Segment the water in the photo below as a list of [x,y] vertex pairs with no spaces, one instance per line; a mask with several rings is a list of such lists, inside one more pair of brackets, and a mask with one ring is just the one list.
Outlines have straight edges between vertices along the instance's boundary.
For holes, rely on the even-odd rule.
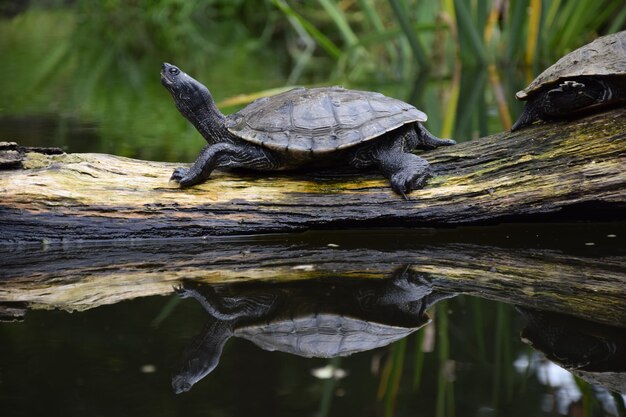
[[[0,407],[3,416],[235,415],[357,415],[478,416],[625,415],[623,397],[608,393],[624,385],[624,337],[626,297],[624,293],[626,223],[539,224],[449,229],[332,231],[247,238],[104,246],[0,247],[0,314],[6,321],[0,323]],[[212,25],[212,43],[177,42],[176,31],[163,31],[158,50],[134,43],[143,37],[110,38],[109,22],[126,22],[126,14],[84,26],[72,45],[66,42],[76,16],[61,9],[31,11],[1,22],[0,48],[11,58],[0,65],[10,77],[0,77],[0,138],[34,146],[60,146],[68,152],[102,152],[147,159],[191,162],[204,142],[180,115],[159,83],[160,63],[171,60],[208,85],[220,103],[241,93],[254,93],[293,82],[293,64],[277,48],[259,47],[241,24]],[[298,85],[336,84],[377,91],[411,102],[429,114],[428,129],[461,141],[504,130],[493,88],[502,88],[508,101],[503,104],[514,120],[520,109],[512,94],[525,84],[519,74],[500,72],[501,86],[489,80],[485,69],[452,74],[444,69],[429,79],[408,74],[343,79],[327,69],[328,61],[316,56],[319,76],[310,71],[297,80]],[[365,326],[356,338],[359,348],[381,346],[345,357],[307,358],[283,352],[263,350],[242,336],[253,324],[310,319],[311,315],[344,325],[323,332],[327,348],[343,354],[335,329]],[[181,371],[181,358],[206,358],[189,347],[196,334],[219,324],[235,334],[226,341],[217,366],[184,393],[176,394],[171,381]],[[220,309],[211,316],[195,298],[181,299],[172,288],[199,282],[212,287]],[[300,341],[299,354],[322,344],[310,323],[303,340],[283,335],[281,340]],[[411,334],[383,347],[377,334],[397,335],[398,327]],[[547,358],[588,372],[580,380]],[[580,359],[578,347],[597,356]],[[420,327],[425,309],[433,322]],[[216,333],[205,333],[205,352]],[[137,24],[135,35],[155,29]],[[413,286],[397,280],[409,273]],[[234,111],[238,105],[221,105],[225,112]],[[601,377],[611,370],[618,373],[614,379]],[[267,300],[283,299],[267,307]]]
[[[30,303],[22,321],[0,323],[0,361],[1,379],[0,402],[7,415],[44,415],[52,406],[62,415],[251,415],[446,415],[454,410],[457,415],[551,415],[559,410],[589,408],[593,415],[612,415],[602,407],[616,407],[606,387],[617,389],[614,382],[590,387],[547,359],[557,357],[569,367],[619,371],[616,384],[624,384],[624,330],[626,297],[623,292],[625,223],[557,225],[512,225],[444,230],[325,232],[147,245],[49,247],[45,250],[5,248],[2,254],[2,305],[24,310],[19,301]],[[290,332],[297,317],[317,316],[317,323],[337,323],[336,307],[342,317],[385,324],[357,334],[358,349],[385,343],[373,336],[395,337],[395,328],[409,328],[409,336],[391,344],[340,358],[306,358],[288,353],[263,350],[245,338],[245,327],[282,321]],[[181,374],[181,365],[199,360],[219,337],[205,330],[224,322],[236,335],[227,339],[217,367],[194,384],[188,392],[175,394],[171,378]],[[310,347],[342,354],[350,343],[337,344],[336,327],[322,330],[324,345],[310,325],[299,340],[282,334],[281,342],[298,340],[300,354],[310,354]],[[188,290],[208,288],[208,312],[194,297],[180,298],[172,288],[182,286]],[[524,288],[506,279],[525,267]],[[425,308],[433,321],[416,330]],[[531,349],[519,336],[527,326],[524,336],[546,352]],[[266,338],[265,348],[290,350]],[[577,346],[596,357],[581,359]],[[339,328],[356,328],[344,320]],[[601,349],[615,348],[613,356]]]
[[[175,396],[170,385],[171,375],[190,338],[200,330],[207,320],[206,315],[194,302],[181,303],[171,315],[156,328],[151,325],[167,301],[160,296],[147,299],[98,308],[84,313],[44,312],[29,313],[23,325],[2,325],[3,344],[1,349],[3,385],[1,401],[5,415],[21,416],[45,415],[53,407],[61,415],[227,415],[312,415],[320,409],[325,390],[331,385],[330,415],[381,413],[382,402],[375,400],[381,377],[379,368],[375,374],[370,369],[383,366],[388,350],[357,354],[334,363],[349,374],[338,381],[320,379],[311,372],[329,365],[329,360],[300,358],[283,353],[262,351],[246,341],[234,339],[226,345],[219,367],[187,393]],[[491,404],[490,394],[497,387],[491,379],[494,368],[493,358],[486,358],[480,368],[464,359],[460,362],[463,369],[456,372],[457,399],[472,416],[480,408]],[[403,413],[416,412],[432,415],[435,408],[437,375],[440,363],[436,353],[427,353],[422,389],[411,390],[411,377],[407,380],[398,401]],[[531,377],[527,382],[531,393],[506,402],[506,409],[524,408],[536,411],[544,387]],[[450,303],[452,327],[468,325],[467,299]],[[476,399],[459,388],[479,384],[485,388]],[[416,353],[416,337],[411,337],[408,341],[407,363]],[[514,352],[518,357],[528,351],[512,338],[504,342],[517,344]],[[519,385],[522,379],[509,365],[507,370]],[[509,308],[503,314],[513,315]]]

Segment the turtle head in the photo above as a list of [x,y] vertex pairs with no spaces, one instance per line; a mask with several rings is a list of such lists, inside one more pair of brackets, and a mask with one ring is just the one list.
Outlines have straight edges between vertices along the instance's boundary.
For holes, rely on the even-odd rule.
[[192,109],[200,105],[205,104],[207,98],[211,98],[208,88],[181,70],[177,66],[167,63],[163,63],[161,71],[161,83],[171,94],[178,108],[182,111],[181,107]]
[[176,374],[172,378],[172,387],[175,393],[178,394],[189,391],[195,384],[215,369],[219,361],[219,357],[213,357],[208,363],[198,358],[193,358]]
[[531,124],[539,119],[539,113],[537,109],[537,104],[533,102],[527,102],[524,108],[522,113],[517,120],[511,127],[511,131],[515,131],[521,129],[521,128]]
[[566,80],[548,87],[541,91],[525,98],[528,100],[522,114],[512,128],[513,131],[530,124],[537,120],[549,120],[569,117],[577,113],[582,112],[611,100],[612,96],[611,88],[602,80],[588,77],[574,80]]
[[201,333],[195,336],[183,353],[180,364],[172,378],[172,387],[177,394],[188,391],[199,381],[214,370],[218,365],[224,346],[227,341],[233,334],[232,323],[211,318]]
[[170,93],[179,112],[192,123],[209,143],[213,143],[221,141],[224,136],[223,127],[224,117],[217,107],[208,88],[181,70],[177,66],[167,63],[163,63],[161,71],[161,83]]

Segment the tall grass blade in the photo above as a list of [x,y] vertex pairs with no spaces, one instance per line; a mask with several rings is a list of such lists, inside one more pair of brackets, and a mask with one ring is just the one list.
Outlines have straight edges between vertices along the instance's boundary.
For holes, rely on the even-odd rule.
[[430,61],[420,42],[412,28],[407,16],[406,12],[398,0],[389,0],[391,6],[394,14],[407,40],[415,58],[417,61],[420,68],[427,69],[430,67]]
[[273,4],[282,12],[287,16],[291,17],[297,20],[299,23],[311,36],[332,58],[339,59],[342,54],[341,49],[337,46],[311,23],[295,11],[283,0],[272,0]]
[[443,125],[440,132],[440,136],[446,138],[452,136],[454,129],[460,93],[461,75],[461,68],[460,64],[456,64],[454,73],[451,85],[448,90],[448,100],[444,114]]
[[523,39],[524,23],[527,13],[526,15],[527,0],[510,0],[510,7],[509,18],[507,23],[508,45],[506,49],[507,61],[513,61],[515,57],[520,56],[519,52],[521,48],[521,40]]
[[421,382],[423,367],[425,359],[425,353],[423,347],[425,332],[421,331],[416,332],[415,343],[414,365],[413,376],[413,389],[417,391],[419,389]]
[[479,33],[484,33],[484,29],[489,15],[489,9],[488,4],[491,2],[488,0],[476,0],[475,5],[475,19],[476,24],[475,25]]
[[309,63],[315,50],[316,43],[300,23],[298,20],[292,17],[288,17],[289,20],[292,26],[297,33],[304,46],[303,50],[296,54],[296,60],[295,64],[292,68],[288,78],[287,79],[286,84],[295,84]]
[[347,45],[350,46],[354,45],[358,43],[358,38],[352,30],[349,24],[345,14],[341,11],[337,5],[337,3],[330,0],[318,0],[319,2],[338,28]]
[[501,13],[502,4],[502,0],[494,0],[485,24],[484,29],[483,35],[484,39],[486,45],[490,45],[494,36],[499,20]]
[[487,62],[486,53],[481,35],[478,29],[473,23],[472,17],[468,8],[467,2],[464,0],[454,0],[455,12],[459,38],[461,42],[461,49],[464,45],[464,42],[471,52],[471,54],[469,54],[462,49],[461,51],[461,57],[464,63],[469,64],[478,64],[482,65]]
[[542,4],[542,0],[530,0],[530,12],[528,26],[525,59],[525,64],[529,67],[534,65],[539,31],[541,20]]
[[[327,417],[330,413],[332,402],[334,395],[335,388],[337,384],[337,380],[333,377],[328,378],[323,382],[318,416],[321,417]],[[329,359],[328,364],[332,369],[336,369],[340,367],[341,361],[341,357],[337,357]]]
[[[479,125],[479,130],[486,131],[486,113],[488,107],[485,98],[485,93],[487,86],[487,74],[483,68],[464,69],[461,78],[461,88],[459,100],[456,125],[453,137],[457,140],[469,140],[478,136],[475,131],[473,122],[477,117]],[[475,109],[475,111],[468,111],[468,109]],[[484,326],[481,321],[479,326]]]
[[409,94],[406,98],[406,101],[413,104],[417,104],[421,102],[428,84],[429,78],[429,74],[425,72],[418,72],[412,85],[411,90]]
[[473,322],[474,326],[474,333],[477,339],[477,345],[479,358],[482,362],[486,360],[486,352],[485,343],[486,337],[484,329],[485,329],[485,324],[483,312],[483,305],[482,300],[475,298],[471,298],[470,301],[472,304],[472,314],[474,318]]
[[616,14],[613,20],[608,28],[606,33],[609,34],[617,32],[623,29],[626,24],[626,5],[624,5],[620,11]]
[[392,369],[390,377],[390,382],[388,386],[388,390],[385,397],[385,410],[384,415],[388,417],[394,416],[396,407],[399,388],[403,371],[405,353],[406,349],[406,338],[404,338],[395,343],[392,348],[391,360],[392,362]]
[[448,328],[447,301],[440,301],[436,306],[437,342],[438,346],[439,368],[437,383],[438,386],[436,402],[436,417],[446,417],[446,408],[447,402],[446,398],[448,393],[447,386],[448,382],[447,371],[447,366],[449,358],[449,337]]
[[375,30],[375,31],[379,33],[385,31],[385,28],[383,23],[373,4],[373,0],[358,0],[358,4],[363,11],[367,20]]
[[390,384],[390,376],[391,378],[393,363],[391,356],[386,358],[385,362],[382,369],[380,380],[377,392],[377,400],[383,400]]
[[[373,4],[373,0],[358,0],[359,6],[363,10],[367,20],[374,29],[374,35],[379,36],[390,33],[390,31],[387,31],[379,15],[375,9]],[[395,62],[397,59],[397,51],[394,47],[394,45],[389,42],[385,42],[385,48],[391,62]],[[364,38],[360,36],[359,41],[361,45],[364,45]],[[390,39],[396,38],[400,32],[398,30],[397,34]]]
[[161,325],[163,321],[169,317],[181,301],[182,299],[176,294],[172,296],[160,310],[158,315],[152,320],[150,324],[152,328],[157,328]]
[[551,28],[555,24],[555,20],[558,13],[559,13],[561,2],[563,0],[552,0],[548,9],[546,16],[545,22],[546,26]]
[[498,111],[502,124],[503,128],[506,130],[510,130],[512,123],[510,112],[507,100],[500,79],[496,66],[491,63],[488,67],[488,71],[490,83],[497,103]]
[[503,338],[506,333],[505,328],[505,312],[502,304],[498,303],[496,307],[496,325],[494,341],[493,371],[492,382],[493,380],[492,391],[492,402],[491,406],[495,409],[499,409],[500,399],[500,392],[502,372],[502,366],[503,362],[502,358]]
[[[571,45],[574,37],[579,35],[581,27],[584,26],[585,15],[595,13],[595,6],[588,1],[584,0],[580,2],[569,2],[565,4],[561,13],[561,19],[566,19],[567,24],[562,25],[562,30],[558,35],[559,42],[558,44],[560,49],[567,45]],[[578,3],[587,3],[585,4],[576,4]]]

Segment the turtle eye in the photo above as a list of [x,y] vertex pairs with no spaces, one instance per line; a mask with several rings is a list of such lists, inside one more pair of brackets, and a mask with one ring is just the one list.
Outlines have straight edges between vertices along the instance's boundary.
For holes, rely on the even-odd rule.
[[174,76],[179,74],[180,72],[180,70],[179,69],[175,67],[171,67],[170,69],[169,67],[169,73]]

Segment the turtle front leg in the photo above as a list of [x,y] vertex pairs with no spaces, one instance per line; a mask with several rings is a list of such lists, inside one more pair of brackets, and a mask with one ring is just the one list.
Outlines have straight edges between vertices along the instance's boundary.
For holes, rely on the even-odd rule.
[[427,180],[431,175],[430,165],[426,160],[410,152],[418,141],[416,130],[410,129],[391,141],[382,141],[372,146],[368,146],[357,150],[350,159],[350,164],[357,168],[361,168],[372,165],[377,166],[380,170],[390,181],[392,189],[407,200],[406,194],[412,190],[422,188]]
[[182,167],[175,169],[170,179],[179,183],[181,187],[189,187],[203,182],[207,180],[214,169],[220,167],[243,167],[252,169],[263,170],[270,169],[276,165],[276,161],[271,156],[268,152],[261,148],[249,145],[224,142],[205,146],[196,160],[193,165],[189,168]]
[[406,153],[389,151],[379,153],[378,165],[383,174],[390,179],[390,183],[393,190],[407,200],[409,199],[406,194],[415,189],[423,188],[426,182],[431,176],[430,164],[424,159],[412,153]]

